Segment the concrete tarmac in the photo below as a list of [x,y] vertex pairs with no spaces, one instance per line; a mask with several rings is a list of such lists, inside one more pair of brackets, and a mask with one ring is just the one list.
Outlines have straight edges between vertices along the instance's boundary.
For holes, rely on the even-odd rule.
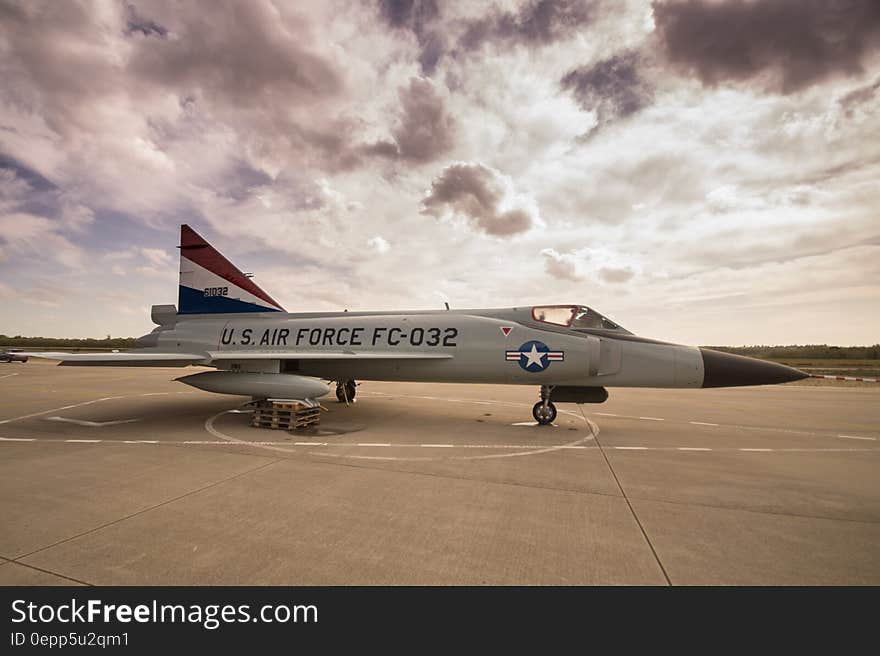
[[249,415],[235,410],[247,399],[199,392],[171,380],[194,369],[65,367],[35,361],[0,365],[0,584],[740,584],[880,584],[880,387],[783,386],[702,390],[612,389],[605,405],[562,405],[555,427],[537,427],[530,418],[538,387],[364,382],[350,408],[326,396],[320,431],[301,433],[249,428]]

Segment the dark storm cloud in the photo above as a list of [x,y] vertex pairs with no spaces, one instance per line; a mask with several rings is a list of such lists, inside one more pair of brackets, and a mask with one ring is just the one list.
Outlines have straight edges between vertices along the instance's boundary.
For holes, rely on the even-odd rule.
[[[119,11],[102,11],[97,3],[34,2],[17,5],[0,2],[0,43],[7,44],[0,65],[3,100],[25,112],[38,112],[52,131],[71,140],[106,129],[98,117],[126,104],[149,106],[159,97],[175,94],[193,117],[232,125],[252,152],[270,153],[277,158],[296,156],[299,162],[334,171],[358,166],[356,121],[333,112],[343,106],[345,92],[342,73],[331,60],[315,53],[309,25],[297,16],[283,14],[270,2],[225,2],[173,4],[159,0],[109,6]],[[161,149],[161,119],[150,121]]]
[[591,0],[529,0],[513,11],[504,10],[494,5],[481,17],[441,23],[441,12],[435,0],[381,0],[378,4],[380,16],[385,23],[396,29],[409,30],[415,35],[420,48],[419,62],[424,75],[431,76],[442,58],[448,53],[457,56],[477,51],[489,43],[503,49],[519,45],[537,47],[570,37],[594,20],[596,3]]
[[438,31],[432,31],[419,36],[419,42],[422,48],[419,58],[420,66],[423,74],[427,76],[432,75],[445,52],[446,48],[446,41],[442,34]]
[[145,36],[165,37],[168,32],[167,28],[151,20],[140,15],[134,5],[130,4],[126,6],[127,17],[125,33],[129,35],[138,32]]
[[251,196],[254,192],[262,187],[273,184],[273,178],[264,172],[254,168],[244,161],[239,161],[234,164],[231,171],[227,174],[221,191],[222,195],[235,200],[244,200]]
[[69,265],[78,263],[77,248],[58,232],[70,228],[74,233],[89,225],[94,220],[94,213],[88,208],[73,201],[63,189],[36,171],[19,163],[15,159],[0,153],[0,222],[4,226],[0,232],[0,261],[13,252],[20,254],[26,251],[36,253],[43,249],[46,253],[40,253],[40,259],[52,259]]
[[151,4],[149,14],[139,6],[138,10],[168,29],[168,38],[133,38],[134,46],[125,74],[141,84],[177,92],[179,96],[189,98],[189,106],[197,115],[217,117],[234,126],[253,152],[266,153],[275,160],[295,158],[301,166],[316,166],[329,171],[350,170],[360,164],[357,148],[356,120],[343,117],[335,111],[344,107],[345,93],[342,71],[331,61],[313,51],[310,27],[299,17],[282,13],[272,2],[227,2],[222,3],[173,5]]
[[655,2],[653,8],[656,27],[668,59],[676,66],[695,75],[705,84],[713,85],[733,81],[748,81],[764,73],[772,76],[771,87],[784,93],[792,93],[833,75],[852,75],[862,73],[862,60],[868,52],[880,47],[880,3],[876,0],[846,0],[835,2],[824,0],[768,0],[713,2],[702,0],[675,0],[668,2]]
[[438,17],[439,11],[435,0],[379,0],[378,4],[381,16],[388,24],[395,28],[408,27],[416,31],[421,29],[425,23]]
[[839,102],[847,115],[850,116],[855,108],[866,104],[872,101],[880,90],[880,77],[872,83],[858,88],[845,95]]
[[640,59],[636,53],[625,53],[601,61],[591,66],[584,66],[570,71],[560,81],[562,88],[571,91],[578,102],[585,110],[596,110],[600,126],[609,121],[630,116],[651,103],[653,99],[653,88],[642,76],[639,69]]
[[584,0],[532,0],[522,5],[517,12],[504,11],[495,7],[483,17],[466,21],[464,32],[458,42],[459,49],[466,51],[477,50],[488,42],[509,46],[518,45],[539,46],[570,37],[585,26],[592,22],[594,15],[595,3]]
[[56,185],[36,171],[20,164],[12,158],[0,152],[0,173],[3,173],[6,178],[16,178],[26,183],[29,188],[36,191],[48,191],[57,189]]
[[442,98],[428,79],[412,78],[408,86],[402,87],[398,93],[400,101],[400,115],[392,130],[394,142],[382,141],[367,147],[367,153],[421,163],[429,161],[450,150],[454,144],[454,121],[446,111]]
[[396,29],[409,30],[415,35],[421,50],[419,61],[423,75],[428,76],[432,75],[446,48],[446,42],[441,32],[435,25],[440,13],[435,0],[380,0],[378,4],[380,16],[388,25]]
[[97,29],[90,5],[70,2],[28,3],[16,4],[0,1],[0,41],[5,47],[0,62],[0,76],[4,101],[25,111],[40,113],[48,126],[62,136],[68,136],[89,119],[79,111],[92,100],[113,92],[119,86],[114,65],[104,57],[95,43]]
[[201,89],[233,103],[250,106],[282,100],[306,100],[334,94],[342,88],[341,78],[330,64],[304,47],[302,37],[279,24],[280,18],[269,4],[227,2],[211,10],[225,18],[215,24],[207,23],[204,7],[175,12],[170,27],[176,39],[142,39],[133,53],[129,65],[130,71],[139,77],[166,86]]
[[498,173],[481,164],[458,163],[448,166],[432,183],[431,190],[423,200],[423,214],[438,216],[449,210],[464,216],[477,228],[491,235],[498,236],[511,236],[528,230],[535,224],[535,217],[527,210],[521,208],[502,210],[501,206],[508,192]]

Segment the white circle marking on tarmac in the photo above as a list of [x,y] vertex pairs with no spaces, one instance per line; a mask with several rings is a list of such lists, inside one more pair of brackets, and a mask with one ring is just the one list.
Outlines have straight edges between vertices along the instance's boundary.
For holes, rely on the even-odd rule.
[[[356,454],[341,454],[322,451],[311,451],[310,455],[341,458],[373,460],[410,461],[445,460],[474,460],[517,457],[540,454],[582,446],[584,442],[595,439],[599,432],[598,425],[574,412],[562,411],[585,421],[589,429],[589,434],[567,444],[546,446],[540,445],[498,445],[494,448],[509,449],[526,449],[516,450],[511,453],[464,456],[411,457],[403,456],[376,456]],[[405,448],[434,449],[481,448],[491,445],[463,445],[430,443],[416,444],[367,443],[294,443],[294,446],[328,447]],[[246,446],[253,446],[281,452],[295,452],[287,445],[281,446],[276,443],[261,443],[238,439],[219,430],[214,426],[214,422],[229,411],[223,411],[208,418],[203,426],[212,435],[228,442]],[[460,399],[444,399],[437,397],[418,397],[428,400],[456,402],[466,402]],[[493,401],[479,401],[479,405],[491,405]],[[506,403],[503,405],[523,405]]]

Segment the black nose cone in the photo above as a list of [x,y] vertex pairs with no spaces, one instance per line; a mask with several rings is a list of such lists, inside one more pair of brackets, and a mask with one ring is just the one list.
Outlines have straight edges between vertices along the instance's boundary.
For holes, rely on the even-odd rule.
[[728,353],[701,348],[704,370],[703,388],[776,384],[800,380],[810,376],[797,369],[776,363]]

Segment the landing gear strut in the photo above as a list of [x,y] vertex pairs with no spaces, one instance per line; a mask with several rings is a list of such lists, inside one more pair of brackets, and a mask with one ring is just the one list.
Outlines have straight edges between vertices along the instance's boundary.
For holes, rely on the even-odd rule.
[[550,393],[553,386],[543,385],[540,392],[541,400],[533,406],[533,416],[539,425],[550,425],[557,418],[557,410],[555,406],[550,400]]
[[357,383],[353,380],[348,380],[346,381],[341,381],[337,382],[336,391],[336,396],[339,402],[348,404],[354,401],[356,394]]

